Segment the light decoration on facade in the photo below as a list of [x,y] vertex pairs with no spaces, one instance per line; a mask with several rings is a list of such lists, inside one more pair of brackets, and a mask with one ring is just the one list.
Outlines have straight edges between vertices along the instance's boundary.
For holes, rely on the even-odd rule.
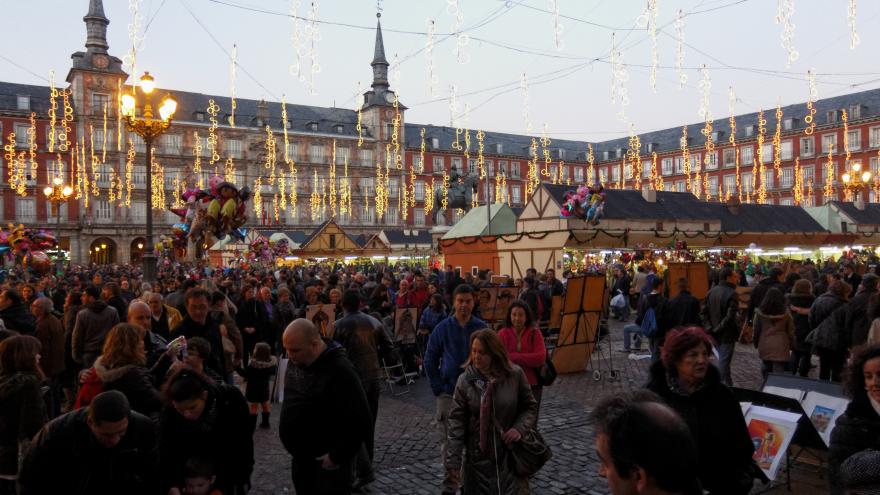
[[594,169],[595,161],[595,156],[592,144],[588,142],[587,151],[587,157],[586,155],[588,165],[587,170],[587,178],[586,180],[587,184],[594,180],[595,174],[595,167]]
[[781,133],[783,113],[779,104],[778,104],[775,112],[776,120],[776,126],[772,142],[774,151],[774,168],[776,177],[781,179],[782,175],[781,164]]
[[278,188],[279,204],[282,211],[286,214],[287,210],[287,196],[286,192],[287,182],[287,175],[284,169],[281,169],[279,173],[278,182]]
[[425,192],[424,203],[424,212],[426,217],[431,214],[434,208],[434,196],[436,188],[436,178],[432,176],[430,190]]
[[91,195],[94,197],[99,197],[100,193],[98,185],[100,178],[99,160],[95,152],[94,131],[94,127],[91,123],[89,126],[89,148],[91,171]]
[[272,201],[273,209],[273,215],[275,222],[278,222],[280,218],[279,201],[279,194],[280,193],[276,192],[273,195],[273,203]]
[[122,101],[123,92],[122,91],[122,79],[117,79],[116,108],[116,151],[120,153],[123,149],[123,124]]
[[424,173],[425,165],[426,139],[425,141],[426,130],[422,127],[420,130],[420,144],[419,165],[418,170],[419,174]]
[[[37,137],[36,116],[35,112],[30,112],[29,125],[27,132],[28,156],[28,162],[30,175],[35,183],[38,175],[37,146]],[[23,177],[23,183],[26,185],[26,177]],[[22,196],[26,195],[26,189]],[[27,175],[26,173],[22,173],[23,176]]]
[[7,164],[8,179],[9,187],[17,191],[18,177],[16,163],[16,135],[14,131],[7,135],[8,142],[4,147],[4,157]]
[[803,179],[801,176],[801,168],[799,162],[799,157],[795,157],[794,174],[794,182],[793,197],[795,205],[800,206],[803,204],[804,196],[804,188]]
[[848,134],[849,134],[848,119],[848,115],[845,109],[841,111],[841,119],[844,127],[843,132],[843,143],[845,155],[845,159],[844,166],[845,168],[849,166],[849,162],[851,158],[851,150],[850,150]]
[[395,167],[398,171],[402,169],[402,157],[400,152],[401,146],[400,147],[401,131],[401,117],[399,109],[399,102],[396,93],[393,100],[394,117],[392,121],[392,128],[391,143],[394,152],[393,157]]
[[304,56],[303,39],[304,35],[300,18],[297,14],[299,8],[302,3],[298,0],[292,0],[289,16],[292,23],[292,32],[291,39],[293,46],[294,59],[288,69],[290,74],[300,82],[305,82],[305,76],[303,72],[303,60]]
[[538,152],[537,139],[533,137],[531,140],[530,149],[530,158],[528,162],[528,170],[526,188],[527,201],[540,185],[540,180],[537,162]]
[[854,50],[859,43],[860,45],[860,38],[858,33],[856,24],[857,16],[857,12],[856,8],[857,4],[856,0],[849,0],[847,12],[848,23],[850,30],[850,49]]
[[103,117],[102,138],[103,136],[101,162],[106,164],[106,159],[108,139],[108,107],[107,103],[104,103],[103,108]]
[[72,125],[74,117],[74,111],[70,100],[71,94],[71,89],[61,90],[60,93],[62,97],[63,111],[63,120],[61,124],[62,128],[60,133],[57,138],[59,150],[63,152],[68,150],[70,147],[70,138],[72,134]]
[[649,33],[651,42],[651,57],[650,84],[653,91],[656,92],[656,86],[659,61],[659,55],[657,39],[657,21],[659,9],[658,6],[658,0],[647,0],[647,5],[645,10],[637,19],[637,23],[638,27],[647,29]]
[[331,162],[329,168],[329,207],[331,215],[336,215],[337,211],[337,176],[336,171],[337,149],[337,144],[335,138],[332,142],[331,155]]
[[[704,120],[704,126],[701,132],[705,140],[705,150],[703,158],[703,163],[700,169],[705,171],[711,162],[711,158],[715,151],[715,145],[713,135],[713,126],[714,122],[711,114],[710,101],[711,81],[709,71],[704,63],[700,70],[702,76],[699,85],[701,92],[701,105],[699,114]],[[711,200],[712,193],[708,187],[708,173],[706,172],[703,177],[703,189],[706,201]]]
[[305,31],[308,47],[309,62],[308,85],[309,94],[316,95],[315,76],[322,71],[318,60],[317,43],[321,40],[321,36],[317,20],[317,1],[312,0],[305,27]]
[[611,71],[612,71],[611,92],[611,101],[613,105],[619,103],[619,110],[617,116],[618,120],[625,123],[629,121],[626,113],[626,108],[630,102],[626,85],[629,79],[628,71],[624,61],[623,54],[617,46],[615,33],[612,34]]
[[253,186],[254,193],[253,200],[253,210],[258,222],[262,217],[262,178],[263,177],[259,176],[254,179]]
[[57,99],[59,95],[59,92],[55,85],[55,71],[50,69],[49,76],[50,95],[48,115],[50,121],[47,139],[47,148],[50,153],[55,152],[57,117],[58,104]]
[[549,146],[552,142],[547,133],[548,125],[545,123],[543,127],[540,143],[541,141],[541,149],[544,163],[540,173],[542,177],[550,178],[550,168],[552,161],[551,154]]
[[641,150],[641,145],[640,138],[635,131],[635,126],[631,124],[630,129],[630,136],[628,142],[629,147],[627,151],[627,157],[629,160],[631,169],[634,173],[634,190],[641,191],[642,175],[642,167],[640,154]]
[[470,38],[466,33],[462,33],[461,29],[464,19],[463,15],[459,6],[459,0],[447,0],[447,13],[453,17],[453,23],[451,31],[455,36],[456,40],[454,51],[456,60],[460,64],[467,64],[470,60],[470,55],[466,50],[467,45],[469,44]]
[[111,204],[115,203],[116,199],[116,182],[117,178],[116,176],[115,169],[111,168],[110,173],[109,182],[110,186],[108,188],[108,200]]
[[235,176],[235,166],[233,158],[230,156],[225,160],[224,167],[224,174],[223,172],[224,180],[234,184],[236,179]]
[[687,125],[682,126],[682,135],[680,139],[680,149],[682,153],[682,161],[683,169],[686,181],[686,190],[692,193],[694,189],[692,185],[689,149],[688,144]]
[[807,71],[807,77],[809,88],[809,95],[807,105],[808,112],[804,119],[805,123],[808,124],[804,131],[805,135],[809,136],[813,134],[816,128],[815,115],[817,111],[814,106],[814,102],[818,99],[818,91],[815,79],[815,72],[811,69]]
[[760,185],[757,192],[757,203],[765,205],[767,193],[767,189],[765,169],[765,158],[763,152],[763,146],[765,141],[767,120],[764,117],[764,113],[761,108],[758,115],[757,156],[757,172],[753,174],[756,181],[760,178]]
[[[143,44],[145,37],[141,32],[142,29],[143,17],[140,11],[140,4],[143,0],[129,0],[128,4],[128,8],[131,13],[132,22],[128,26],[128,33],[130,44],[129,49],[123,58],[123,64],[129,74],[137,74],[136,66],[137,54]],[[132,85],[132,91],[136,90]]]
[[233,44],[230,68],[230,83],[231,107],[229,119],[228,123],[230,127],[235,127],[235,113],[237,108],[236,95],[237,62],[237,45]]
[[[217,116],[220,110],[220,108],[213,99],[210,99],[207,109],[210,123],[208,139],[207,143],[209,151],[211,152],[209,163],[212,166],[220,159],[218,145],[219,144],[217,132],[218,124]],[[204,186],[201,183],[200,188]]]
[[193,153],[194,155],[193,172],[196,176],[197,185],[199,189],[203,189],[204,185],[202,177],[202,153],[203,151],[201,139],[197,130],[193,132]]
[[834,144],[829,143],[827,158],[825,165],[825,181],[823,197],[827,200],[831,200],[834,195],[833,183],[835,179],[834,163],[833,158],[834,148]]
[[564,42],[562,38],[564,27],[560,21],[559,2],[558,0],[548,0],[549,6],[553,21],[553,33],[555,50],[560,51],[564,49]]
[[663,191],[665,188],[664,180],[658,166],[658,156],[656,152],[652,152],[652,160],[651,164],[652,172],[652,178],[653,188],[659,191]]
[[436,96],[436,87],[439,81],[439,77],[435,74],[434,61],[434,56],[433,52],[434,48],[434,37],[436,28],[434,20],[429,18],[426,22],[427,31],[426,32],[427,38],[424,51],[425,51],[427,75],[428,87],[428,94],[431,98]]
[[[363,144],[364,141],[363,136],[363,125],[362,106],[359,102],[357,112],[357,117],[356,130],[358,135],[358,139],[357,146],[360,148]],[[358,83],[358,97],[360,97],[361,91],[361,86],[359,81]]]
[[728,91],[728,103],[730,134],[728,138],[728,142],[734,151],[735,179],[735,185],[739,202],[749,201],[749,193],[747,192],[744,198],[741,180],[740,163],[740,152],[739,148],[736,144],[736,136],[737,128],[735,116],[735,110],[736,96],[732,85]]
[[788,67],[799,58],[799,54],[794,45],[794,38],[795,26],[792,22],[792,18],[794,14],[795,8],[794,0],[777,0],[777,12],[774,21],[777,24],[782,24],[783,28],[780,38],[781,38],[781,47],[787,51],[787,62],[786,67]]
[[175,172],[175,176],[173,180],[173,207],[179,207],[183,205],[183,204],[180,192],[182,188],[180,179],[179,172]]
[[684,60],[685,62],[684,47],[685,40],[684,27],[685,24],[683,11],[680,8],[677,13],[676,19],[674,24],[676,36],[676,59],[675,66],[678,79],[678,86],[679,90],[682,89],[687,82],[688,76],[684,71]]
[[265,151],[266,155],[264,161],[264,167],[268,172],[267,184],[274,187],[276,176],[276,164],[277,160],[276,147],[276,141],[270,125],[266,125],[265,128],[266,133],[265,146]]

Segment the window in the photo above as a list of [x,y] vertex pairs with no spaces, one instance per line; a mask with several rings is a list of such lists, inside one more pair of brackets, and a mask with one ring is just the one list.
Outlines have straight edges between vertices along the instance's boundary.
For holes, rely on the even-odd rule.
[[642,179],[646,179],[651,177],[651,170],[652,162],[650,161],[643,161],[642,164]]
[[342,125],[338,125],[338,124],[334,126],[334,132],[338,134],[343,134],[344,132],[344,126]]
[[17,95],[17,110],[30,110],[30,95]]
[[752,172],[748,172],[741,175],[741,188],[744,193],[752,193],[754,189],[754,177]]
[[360,154],[361,166],[369,166],[373,165],[373,150],[367,149],[361,149]]
[[441,174],[444,170],[444,158],[442,157],[436,157],[436,155],[433,159],[433,170],[434,174]]
[[745,127],[745,135],[746,137],[750,137],[754,135],[755,130],[755,126],[753,125],[749,125]]
[[298,143],[292,142],[288,142],[286,148],[287,156],[290,160],[297,161],[299,158],[299,147]]
[[764,172],[763,183],[767,190],[774,189],[774,180],[775,170],[765,170]]
[[851,130],[847,133],[848,145],[850,151],[856,151],[861,149],[861,143],[860,138],[861,134],[860,130],[856,129],[857,130]]
[[209,144],[209,140],[208,136],[202,136],[198,139],[200,140],[201,152],[200,157],[211,157],[212,155],[211,149]]
[[880,147],[880,127],[873,127],[869,129],[869,147],[874,148]]
[[384,224],[389,225],[395,225],[399,223],[399,219],[398,210],[395,208],[388,208],[385,213],[384,218]]
[[789,197],[787,198],[783,198],[779,199],[779,205],[784,205],[789,206],[793,205],[793,199]]
[[849,119],[852,120],[860,119],[861,117],[861,105],[853,105],[849,107]]
[[351,149],[346,147],[336,148],[336,165],[344,165],[350,158]]
[[835,123],[837,120],[837,111],[835,110],[830,110],[826,112],[826,123]]
[[307,125],[307,129],[311,131],[318,131],[318,123],[316,122],[309,122]]
[[815,152],[815,141],[813,136],[800,138],[800,157],[810,157],[814,156]]
[[717,152],[713,152],[706,155],[707,161],[706,165],[706,169],[710,169],[712,170],[717,169],[718,165],[717,160]]
[[510,165],[510,177],[513,178],[520,178],[520,162],[511,162]]
[[105,105],[107,106],[108,116],[111,114],[109,102],[110,102],[110,98],[108,94],[92,93],[92,115],[103,115]]
[[822,141],[822,153],[825,154],[829,152],[829,150],[833,151],[837,151],[837,137],[836,133],[834,134],[826,134],[821,137]]
[[36,198],[25,198],[17,197],[15,201],[16,210],[15,217],[16,221],[28,222],[32,222],[36,221]]
[[603,168],[599,170],[599,182],[602,184],[607,184],[608,182],[608,170],[607,168]]
[[23,123],[15,123],[14,126],[15,137],[16,147],[21,148],[28,148],[28,136],[29,124]]
[[815,184],[815,169],[813,165],[808,165],[806,166],[802,166],[801,171],[802,184],[806,187],[811,184]]
[[440,146],[439,142],[439,138],[435,137],[432,137],[431,139],[431,143],[432,149],[438,149]]
[[679,180],[675,182],[675,191],[680,192],[686,192],[686,182],[683,180]]
[[702,170],[702,162],[700,159],[701,155],[698,153],[693,153],[689,155],[689,162],[691,171]]
[[618,182],[620,179],[620,175],[621,171],[619,165],[616,165],[611,167],[611,178],[612,182]]
[[773,161],[774,154],[773,143],[767,143],[762,146],[761,151],[761,158],[764,163],[771,161]]
[[421,180],[417,180],[413,182],[414,186],[414,199],[417,201],[423,201],[425,193],[425,182]]
[[238,159],[242,158],[242,141],[237,139],[225,139],[225,145],[227,156],[234,159]]
[[475,174],[477,169],[477,160],[475,159],[469,159],[468,162],[468,168],[467,173],[470,175]]
[[107,223],[111,222],[112,218],[112,206],[108,200],[98,200],[94,201],[94,211],[93,216],[96,221],[102,223]]
[[723,184],[724,192],[728,194],[736,193],[736,174],[731,174],[723,176]]
[[579,183],[585,182],[584,181],[584,169],[581,167],[575,167],[574,170],[574,180]]
[[460,176],[463,172],[462,165],[462,159],[460,158],[452,158],[451,166],[451,170],[459,174]]
[[170,169],[171,168],[166,168],[164,178],[164,186],[166,190],[173,190],[175,186],[175,175],[179,175],[179,171]]
[[521,203],[521,185],[511,185],[511,203],[517,205]]
[[558,158],[561,160],[565,159],[565,149],[560,149],[562,148],[558,149]]
[[723,150],[722,154],[723,165],[726,167],[735,165],[735,158],[736,152],[735,148],[727,148]]
[[325,148],[323,145],[319,145],[311,144],[309,150],[309,159],[311,163],[321,164],[325,162]]
[[754,153],[754,149],[752,145],[740,146],[740,163],[746,165],[753,163]]
[[146,203],[143,201],[133,201],[131,205],[131,210],[130,214],[132,222],[144,222],[146,219]]
[[788,167],[788,168],[781,168],[782,175],[780,183],[780,187],[785,188],[790,188],[793,184],[793,180],[794,172],[792,168]]
[[684,160],[682,156],[678,156],[674,158],[675,162],[675,173],[678,174],[682,174],[684,171]]
[[425,226],[426,222],[426,218],[424,209],[419,208],[415,208],[413,212],[413,222],[415,226]]
[[498,174],[504,176],[509,176],[509,165],[507,161],[505,160],[500,160],[498,163]]
[[163,149],[166,154],[180,154],[182,145],[182,136],[179,134],[164,134],[161,138],[162,145]]
[[133,170],[133,175],[132,182],[136,188],[141,189],[145,187],[146,177],[146,170],[144,165],[134,165]]
[[48,172],[47,181],[51,183],[51,180],[56,177],[60,177],[62,181],[66,181],[66,175],[67,169],[66,164],[63,160],[49,159],[47,164]]
[[718,176],[710,176],[707,181],[707,194],[711,196],[719,196],[718,187]]
[[661,164],[661,172],[663,176],[667,176],[672,174],[672,158],[663,158]]
[[624,179],[627,180],[631,180],[633,177],[633,172],[632,165],[628,163],[624,167]]
[[98,187],[110,187],[111,171],[112,169],[110,165],[106,164],[100,164],[98,168]]
[[791,140],[787,140],[780,143],[780,156],[781,160],[792,160],[793,156],[793,143]]
[[555,180],[558,176],[558,169],[557,165],[551,165],[549,171],[549,175],[551,179],[551,180]]
[[494,163],[492,160],[485,160],[485,165],[488,177],[493,177],[495,176]]
[[369,177],[365,177],[360,179],[361,193],[365,196],[372,196],[374,192],[373,187],[373,178]]

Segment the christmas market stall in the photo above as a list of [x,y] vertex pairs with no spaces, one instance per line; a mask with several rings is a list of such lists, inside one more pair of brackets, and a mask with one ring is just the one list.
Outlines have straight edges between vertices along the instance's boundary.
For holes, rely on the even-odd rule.
[[500,261],[498,246],[506,236],[517,234],[517,215],[513,209],[501,202],[490,205],[488,213],[485,205],[472,209],[447,232],[439,241],[440,250],[444,258],[444,263],[462,271],[474,273],[487,268],[497,274],[510,274]]

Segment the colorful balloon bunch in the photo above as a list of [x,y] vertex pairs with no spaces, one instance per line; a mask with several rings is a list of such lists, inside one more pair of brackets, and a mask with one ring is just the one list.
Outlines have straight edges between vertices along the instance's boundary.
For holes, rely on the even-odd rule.
[[56,248],[58,244],[56,237],[50,232],[43,229],[33,229],[25,227],[21,224],[17,226],[8,223],[8,233],[0,229],[0,254],[9,253],[13,256],[15,263],[37,274],[46,274],[51,268],[51,260],[44,250]]
[[190,239],[199,244],[209,244],[212,239],[222,239],[229,235],[241,241],[245,238],[245,230],[242,228],[246,221],[247,216],[246,203],[251,195],[249,187],[244,187],[239,190],[233,183],[226,181],[220,175],[212,175],[208,180],[209,190],[195,189],[188,189],[181,196],[186,203],[185,208],[175,208],[170,210],[179,216],[181,221],[172,225],[172,232],[175,237],[175,246],[186,247]]
[[565,196],[565,202],[560,212],[561,216],[566,217],[573,217],[589,221],[594,225],[598,224],[604,212],[604,204],[606,196],[603,185],[599,184],[591,187],[581,186],[575,191],[568,191]]

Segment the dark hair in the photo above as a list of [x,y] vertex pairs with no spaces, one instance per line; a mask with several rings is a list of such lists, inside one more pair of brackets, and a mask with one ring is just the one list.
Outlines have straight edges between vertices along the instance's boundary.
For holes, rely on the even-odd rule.
[[214,390],[214,386],[205,376],[190,368],[182,368],[169,378],[165,386],[165,396],[167,400],[175,402],[182,402],[201,397],[202,392]]
[[[483,346],[484,352],[490,356],[493,370],[498,374],[502,376],[508,376],[513,372],[513,367],[506,349],[495,331],[486,328],[472,333],[470,338],[468,350],[470,351],[475,340],[479,340]],[[472,364],[472,359],[469,351],[469,357],[467,361],[462,367],[466,367]]]
[[664,404],[657,395],[645,389],[630,394],[613,396],[605,399],[593,410],[591,416],[595,422],[597,432],[606,436],[611,459],[607,459],[622,478],[630,478],[637,469],[641,468],[654,479],[658,487],[664,491],[693,495],[703,493],[697,475],[699,463],[696,446],[688,426],[676,412]]
[[784,293],[777,288],[772,287],[766,293],[759,307],[759,311],[765,315],[783,315],[786,311],[786,307]]
[[111,294],[114,296],[118,296],[120,293],[120,288],[118,284],[114,282],[109,282],[105,284],[104,283],[104,288],[110,290]]
[[93,285],[90,285],[86,287],[86,289],[82,292],[87,296],[96,299],[100,299],[100,290],[97,286]]
[[461,294],[469,294],[473,297],[475,290],[471,285],[467,284],[459,284],[453,292],[453,300],[457,296]]
[[534,322],[534,317],[529,306],[525,302],[521,300],[514,300],[509,304],[504,326],[509,328],[513,326],[511,319],[512,311],[515,308],[519,308],[524,311],[526,316],[525,328],[531,328]]
[[271,348],[268,343],[264,342],[258,342],[254,348],[252,361],[254,361],[266,363],[271,361]]
[[192,337],[186,341],[188,350],[189,349],[195,350],[201,359],[207,361],[211,355],[212,349],[211,343],[206,339],[202,337]]
[[89,406],[88,415],[93,424],[99,424],[107,422],[118,422],[129,417],[131,410],[130,403],[124,394],[117,390],[111,390],[97,394],[92,400]]
[[197,287],[198,283],[194,280],[187,278],[182,282],[181,287],[184,291],[185,292],[190,289]]
[[777,266],[770,269],[768,276],[773,279],[780,279],[778,278],[784,274],[783,269]]
[[431,295],[430,300],[430,304],[433,308],[436,302],[438,306],[442,307],[444,302],[442,297],[439,293],[435,293]]
[[794,283],[791,294],[794,295],[812,295],[812,284],[810,280],[805,278],[801,278]]
[[801,277],[798,273],[792,272],[785,276],[785,285],[788,286],[792,286],[797,280],[801,279]]
[[853,351],[853,357],[849,366],[846,371],[844,379],[844,389],[848,396],[855,400],[865,398],[866,394],[864,372],[864,367],[867,361],[880,357],[880,344],[873,344],[859,347]]
[[37,374],[40,378],[44,377],[35,357],[41,352],[41,342],[35,337],[27,335],[15,335],[5,339],[0,342],[0,374],[5,375],[10,375],[17,372],[29,372]]
[[344,292],[342,299],[342,306],[345,311],[350,312],[355,312],[359,310],[361,304],[361,300],[360,291],[353,289],[349,289]]
[[208,301],[212,301],[212,297],[210,291],[209,293],[206,289],[195,287],[186,291],[184,297],[185,303],[189,303],[193,299],[204,297]]
[[215,475],[215,471],[213,463],[210,460],[202,458],[190,458],[186,463],[184,467],[184,479],[199,478],[212,479]]
[[689,350],[702,344],[711,351],[713,343],[711,338],[702,327],[696,326],[673,328],[667,335],[661,351],[661,359],[667,372],[676,373],[675,364],[678,363]]
[[20,293],[14,289],[10,288],[5,290],[5,297],[10,300],[13,305],[18,305],[23,303],[23,299]]
[[527,288],[535,288],[536,281],[535,281],[534,277],[528,276],[524,278],[523,279],[523,283],[529,287]]
[[724,281],[725,281],[731,276],[735,273],[733,269],[729,267],[725,267],[720,270],[719,275],[719,280]]

